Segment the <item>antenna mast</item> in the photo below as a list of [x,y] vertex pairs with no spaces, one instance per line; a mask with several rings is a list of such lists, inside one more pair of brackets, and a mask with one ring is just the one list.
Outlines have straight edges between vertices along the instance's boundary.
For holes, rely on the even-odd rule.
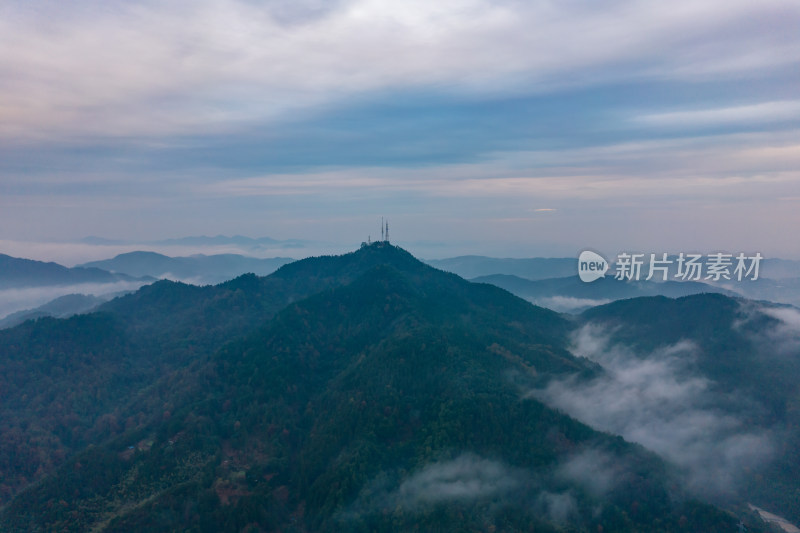
[[389,240],[389,228],[388,219],[385,223],[385,240],[388,244]]

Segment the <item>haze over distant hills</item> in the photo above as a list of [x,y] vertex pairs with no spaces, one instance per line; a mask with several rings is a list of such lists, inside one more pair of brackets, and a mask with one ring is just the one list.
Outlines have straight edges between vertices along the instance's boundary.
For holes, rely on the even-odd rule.
[[311,258],[284,265],[266,278],[248,274],[212,287],[161,281],[102,305],[98,312],[62,320],[45,318],[0,332],[1,439],[0,526],[3,530],[116,531],[175,530],[395,531],[418,527],[424,530],[587,531],[732,531],[741,519],[750,531],[765,530],[746,502],[798,521],[798,410],[793,408],[800,336],[798,311],[708,293],[679,299],[637,298],[597,307],[574,319],[532,305],[490,284],[474,283],[424,265],[402,249],[381,242],[341,256]]
[[[575,275],[576,260],[571,258],[546,258],[506,259],[477,256],[462,256],[447,259],[427,261],[432,265],[478,281],[492,283],[534,303],[557,311],[575,313],[591,307],[624,298],[653,295],[679,296],[704,292],[719,292],[732,295],[737,294],[755,299],[800,305],[800,262],[769,258],[763,261],[759,280],[739,282],[734,281],[648,282],[643,280],[624,283],[613,279],[613,270],[602,280],[592,283],[581,283]],[[75,292],[105,298],[120,291],[134,289],[154,279],[165,278],[203,285],[218,283],[248,272],[265,276],[292,259],[284,257],[258,258],[235,254],[196,255],[175,257],[148,251],[135,251],[119,254],[113,258],[83,263],[73,270],[54,263],[35,262],[5,256],[7,265],[4,270],[0,265],[0,284],[5,280],[6,288],[0,299],[0,316],[19,311],[11,320],[0,322],[0,326],[16,323],[23,316],[40,316],[50,314],[50,309],[64,309],[65,302],[78,300],[59,300],[50,305],[49,301]],[[190,237],[173,241],[187,243],[191,242],[202,248],[224,242],[274,242],[274,238],[218,237]],[[93,283],[64,284],[77,279],[98,280]],[[47,290],[29,289],[29,285],[51,287]],[[76,305],[74,312],[86,311],[86,306]],[[491,274],[472,277],[483,271]]]
[[310,241],[301,239],[291,239],[281,240],[268,237],[259,237],[255,238],[239,235],[228,236],[224,235],[208,236],[202,235],[147,241],[136,241],[120,239],[109,239],[101,237],[91,236],[81,239],[82,243],[97,245],[120,245],[125,244],[183,246],[216,246],[231,245],[240,246],[257,250],[265,247],[276,248],[302,248],[310,243]]
[[476,277],[470,281],[491,283],[538,305],[562,312],[579,312],[594,306],[622,299],[661,295],[675,298],[700,293],[722,293],[735,296],[735,292],[704,283],[689,281],[684,282],[672,281],[663,282],[647,281],[630,281],[618,280],[610,275],[590,283],[585,283],[575,275],[561,278],[545,279],[535,281],[505,274]]
[[577,274],[577,258],[528,258],[524,259],[508,258],[496,258],[481,256],[472,255],[425,261],[432,266],[456,274],[467,279],[497,274],[513,275],[531,280],[563,277]]
[[[461,256],[447,259],[426,261],[431,265],[457,274],[468,279],[493,283],[537,304],[560,311],[572,312],[623,298],[654,295],[662,295],[675,297],[703,292],[716,292],[800,306],[800,262],[775,258],[766,258],[761,261],[758,280],[731,281],[722,279],[716,283],[703,278],[696,281],[680,281],[672,279],[665,282],[657,281],[649,282],[642,279],[625,282],[614,279],[614,263],[604,279],[591,283],[582,283],[577,276],[577,258],[495,258],[480,256]],[[705,264],[707,257],[700,261]]]
[[[143,285],[155,281],[155,278],[134,276],[122,273],[113,273],[97,268],[69,268],[55,263],[16,258],[0,253],[0,319],[11,313],[27,310],[31,317],[53,314],[69,314],[66,308],[70,308],[75,312],[86,311],[86,298],[80,301],[79,295],[91,295],[102,298],[106,296],[137,289]],[[0,327],[13,323],[22,315],[18,315],[10,321],[2,320]],[[72,298],[60,299],[71,294]]]
[[82,283],[108,283],[142,281],[153,281],[153,279],[137,279],[137,277],[121,273],[112,273],[98,268],[86,267],[80,267],[68,268],[53,262],[45,262],[11,257],[0,253],[0,289],[65,285],[72,285]]
[[[170,257],[152,252],[132,252],[118,255],[112,259],[92,262],[70,268],[54,263],[20,259],[0,254],[0,319],[11,313],[16,314],[6,320],[0,320],[0,327],[7,327],[23,318],[32,318],[40,316],[65,316],[90,309],[85,303],[91,298],[98,298],[101,302],[109,299],[121,291],[136,289],[142,285],[163,278],[176,279],[196,284],[208,284],[219,283],[248,272],[265,276],[293,259],[279,258],[260,259],[233,254],[199,255],[188,257]],[[86,298],[80,299],[81,293]]]
[[44,304],[35,308],[11,313],[0,319],[0,329],[12,327],[20,324],[26,321],[44,317],[48,317],[65,318],[76,314],[88,312],[117,295],[109,295],[99,296],[80,294],[68,294],[56,298]]
[[[576,275],[578,267],[578,258],[500,258],[475,255],[470,255],[443,259],[425,261],[430,265],[443,270],[455,273],[467,279],[497,274],[512,275],[534,281],[551,278],[561,278]],[[760,261],[759,274],[761,278],[767,278],[775,280],[795,278],[800,278],[800,261],[788,260],[777,258],[765,258]],[[613,275],[616,257],[608,257],[611,268],[607,276]],[[645,255],[643,264],[648,265],[649,256]],[[678,256],[667,257],[674,263]],[[700,262],[705,264],[709,258],[703,257]]]
[[85,268],[97,268],[113,272],[123,273],[134,276],[148,276],[159,279],[172,279],[201,284],[220,283],[245,273],[253,273],[259,275],[268,275],[281,266],[294,260],[281,257],[262,259],[233,254],[204,255],[200,254],[187,257],[170,257],[157,253],[140,251],[121,254],[111,259],[91,262],[80,265]]

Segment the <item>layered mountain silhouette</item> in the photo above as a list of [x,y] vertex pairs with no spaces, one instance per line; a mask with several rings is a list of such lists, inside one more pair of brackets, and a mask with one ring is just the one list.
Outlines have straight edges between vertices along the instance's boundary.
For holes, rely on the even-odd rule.
[[[583,328],[609,326],[608,343],[632,345],[641,352],[674,342],[666,327],[708,344],[702,349],[719,350],[754,340],[746,333],[780,326],[782,320],[761,315],[746,324],[740,337],[728,339],[741,304],[724,296],[700,295],[697,300],[637,299],[599,308],[575,320],[535,306],[493,285],[469,282],[426,265],[389,243],[376,243],[344,256],[310,258],[285,265],[266,278],[248,274],[219,285],[200,287],[163,280],[102,305],[97,312],[64,319],[45,318],[0,332],[0,417],[3,427],[0,443],[1,496],[0,529],[8,531],[460,531],[733,531],[743,519],[752,532],[762,528],[734,495],[726,500],[694,489],[679,463],[571,416],[558,386],[589,387],[613,374],[601,361],[570,351]],[[699,360],[693,369],[729,392],[739,389],[745,374],[757,367],[741,347],[727,372]],[[786,427],[787,412],[776,412],[764,428]],[[747,494],[773,495],[762,479]],[[783,387],[765,406],[785,400],[790,393]],[[792,476],[783,476],[781,488],[794,488]]]
[[158,279],[163,278],[189,280],[196,284],[220,283],[246,273],[253,273],[261,276],[270,274],[283,265],[294,260],[289,258],[279,258],[259,259],[236,254],[196,255],[185,257],[171,257],[153,252],[138,251],[121,254],[111,259],[91,262],[80,266],[87,268],[97,268],[111,272],[120,273],[138,277],[148,276]]
[[69,294],[54,299],[47,303],[32,309],[12,313],[0,320],[0,328],[9,328],[20,324],[28,320],[44,317],[48,317],[65,318],[73,315],[90,311],[109,300],[110,298],[97,297],[92,295],[74,294]]
[[265,237],[254,238],[240,235],[228,236],[224,235],[208,236],[202,235],[168,239],[149,242],[130,241],[90,236],[80,240],[84,243],[94,245],[133,245],[142,244],[176,246],[227,246],[231,245],[257,249],[267,247],[301,248],[308,244],[308,241],[295,239],[281,240]]
[[4,254],[0,254],[0,289],[13,288],[71,285],[86,283],[114,283],[122,281],[152,281],[152,279],[140,280],[133,276],[125,274],[116,274],[97,268],[84,268],[78,267],[70,268],[51,262],[45,262],[12,257]]
[[444,259],[428,260],[427,263],[437,268],[457,274],[467,279],[495,275],[508,275],[515,276],[530,280],[537,280],[553,278],[560,278],[577,274],[577,258],[496,258],[472,255]]
[[616,300],[646,296],[664,295],[673,298],[705,292],[714,292],[800,306],[800,262],[775,258],[766,258],[761,261],[757,280],[748,279],[744,281],[721,279],[714,283],[705,279],[688,281],[672,280],[666,282],[638,280],[634,281],[622,281],[614,279],[612,270],[604,279],[591,283],[582,283],[577,276],[577,258],[495,258],[480,256],[460,256],[451,258],[427,261],[431,265],[475,281],[492,283],[532,302],[562,312],[579,312],[592,306]]
[[735,296],[734,292],[701,282],[691,281],[678,282],[674,281],[659,282],[640,280],[630,281],[618,280],[610,275],[590,283],[582,282],[577,275],[559,278],[531,280],[512,275],[497,274],[471,279],[475,282],[491,283],[533,303],[559,311],[572,312],[579,312],[594,306],[612,301],[648,296],[664,296],[675,298],[702,293],[720,293]]

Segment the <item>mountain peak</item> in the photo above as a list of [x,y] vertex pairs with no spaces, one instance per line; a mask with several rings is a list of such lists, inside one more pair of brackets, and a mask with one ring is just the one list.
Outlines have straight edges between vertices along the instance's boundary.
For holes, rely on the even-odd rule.
[[400,247],[393,245],[387,241],[376,241],[368,244],[363,242],[361,247],[352,253],[358,256],[366,257],[371,256],[382,256],[388,259],[399,260],[412,260],[422,265],[421,261],[417,260],[411,253]]
[[290,278],[298,276],[308,279],[335,279],[346,282],[351,281],[376,266],[388,264],[403,272],[420,272],[432,268],[417,259],[407,251],[390,243],[382,241],[362,245],[359,249],[342,255],[310,257],[284,265],[273,274],[276,278]]

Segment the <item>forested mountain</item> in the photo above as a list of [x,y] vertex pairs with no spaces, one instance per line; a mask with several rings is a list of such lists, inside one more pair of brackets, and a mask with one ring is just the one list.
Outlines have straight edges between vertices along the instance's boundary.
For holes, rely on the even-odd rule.
[[[570,382],[577,388],[597,382],[610,373],[600,363],[571,353],[575,333],[590,325],[618,319],[615,306],[574,320],[532,305],[492,285],[469,282],[429,267],[389,243],[376,243],[344,256],[311,258],[286,265],[266,278],[248,275],[209,288],[162,281],[103,305],[98,312],[64,320],[43,319],[0,332],[1,486],[0,529],[10,531],[458,531],[469,530],[542,531],[733,531],[740,519],[750,520],[736,499],[713,500],[728,512],[703,501],[682,470],[640,446],[571,418],[555,396],[557,386]],[[640,311],[631,327],[646,327],[647,312]]]
[[[661,424],[662,433],[644,444],[708,478],[697,480],[704,492],[736,493],[758,504],[776,509],[795,523],[800,523],[800,318],[800,310],[794,307],[729,298],[719,294],[704,294],[675,299],[660,297],[631,299],[589,309],[580,316],[574,350],[616,373],[617,378],[571,388],[566,397],[564,388],[548,396],[550,401],[593,425],[630,437],[644,426]],[[643,391],[631,394],[624,377],[638,373],[644,377],[638,383]],[[587,405],[603,403],[614,397],[615,407],[602,414]],[[659,409],[647,410],[647,405],[654,402],[645,396],[656,397]],[[647,411],[647,419],[636,420],[637,412]],[[725,487],[713,487],[718,479]],[[578,395],[583,395],[580,402],[573,402]]]

